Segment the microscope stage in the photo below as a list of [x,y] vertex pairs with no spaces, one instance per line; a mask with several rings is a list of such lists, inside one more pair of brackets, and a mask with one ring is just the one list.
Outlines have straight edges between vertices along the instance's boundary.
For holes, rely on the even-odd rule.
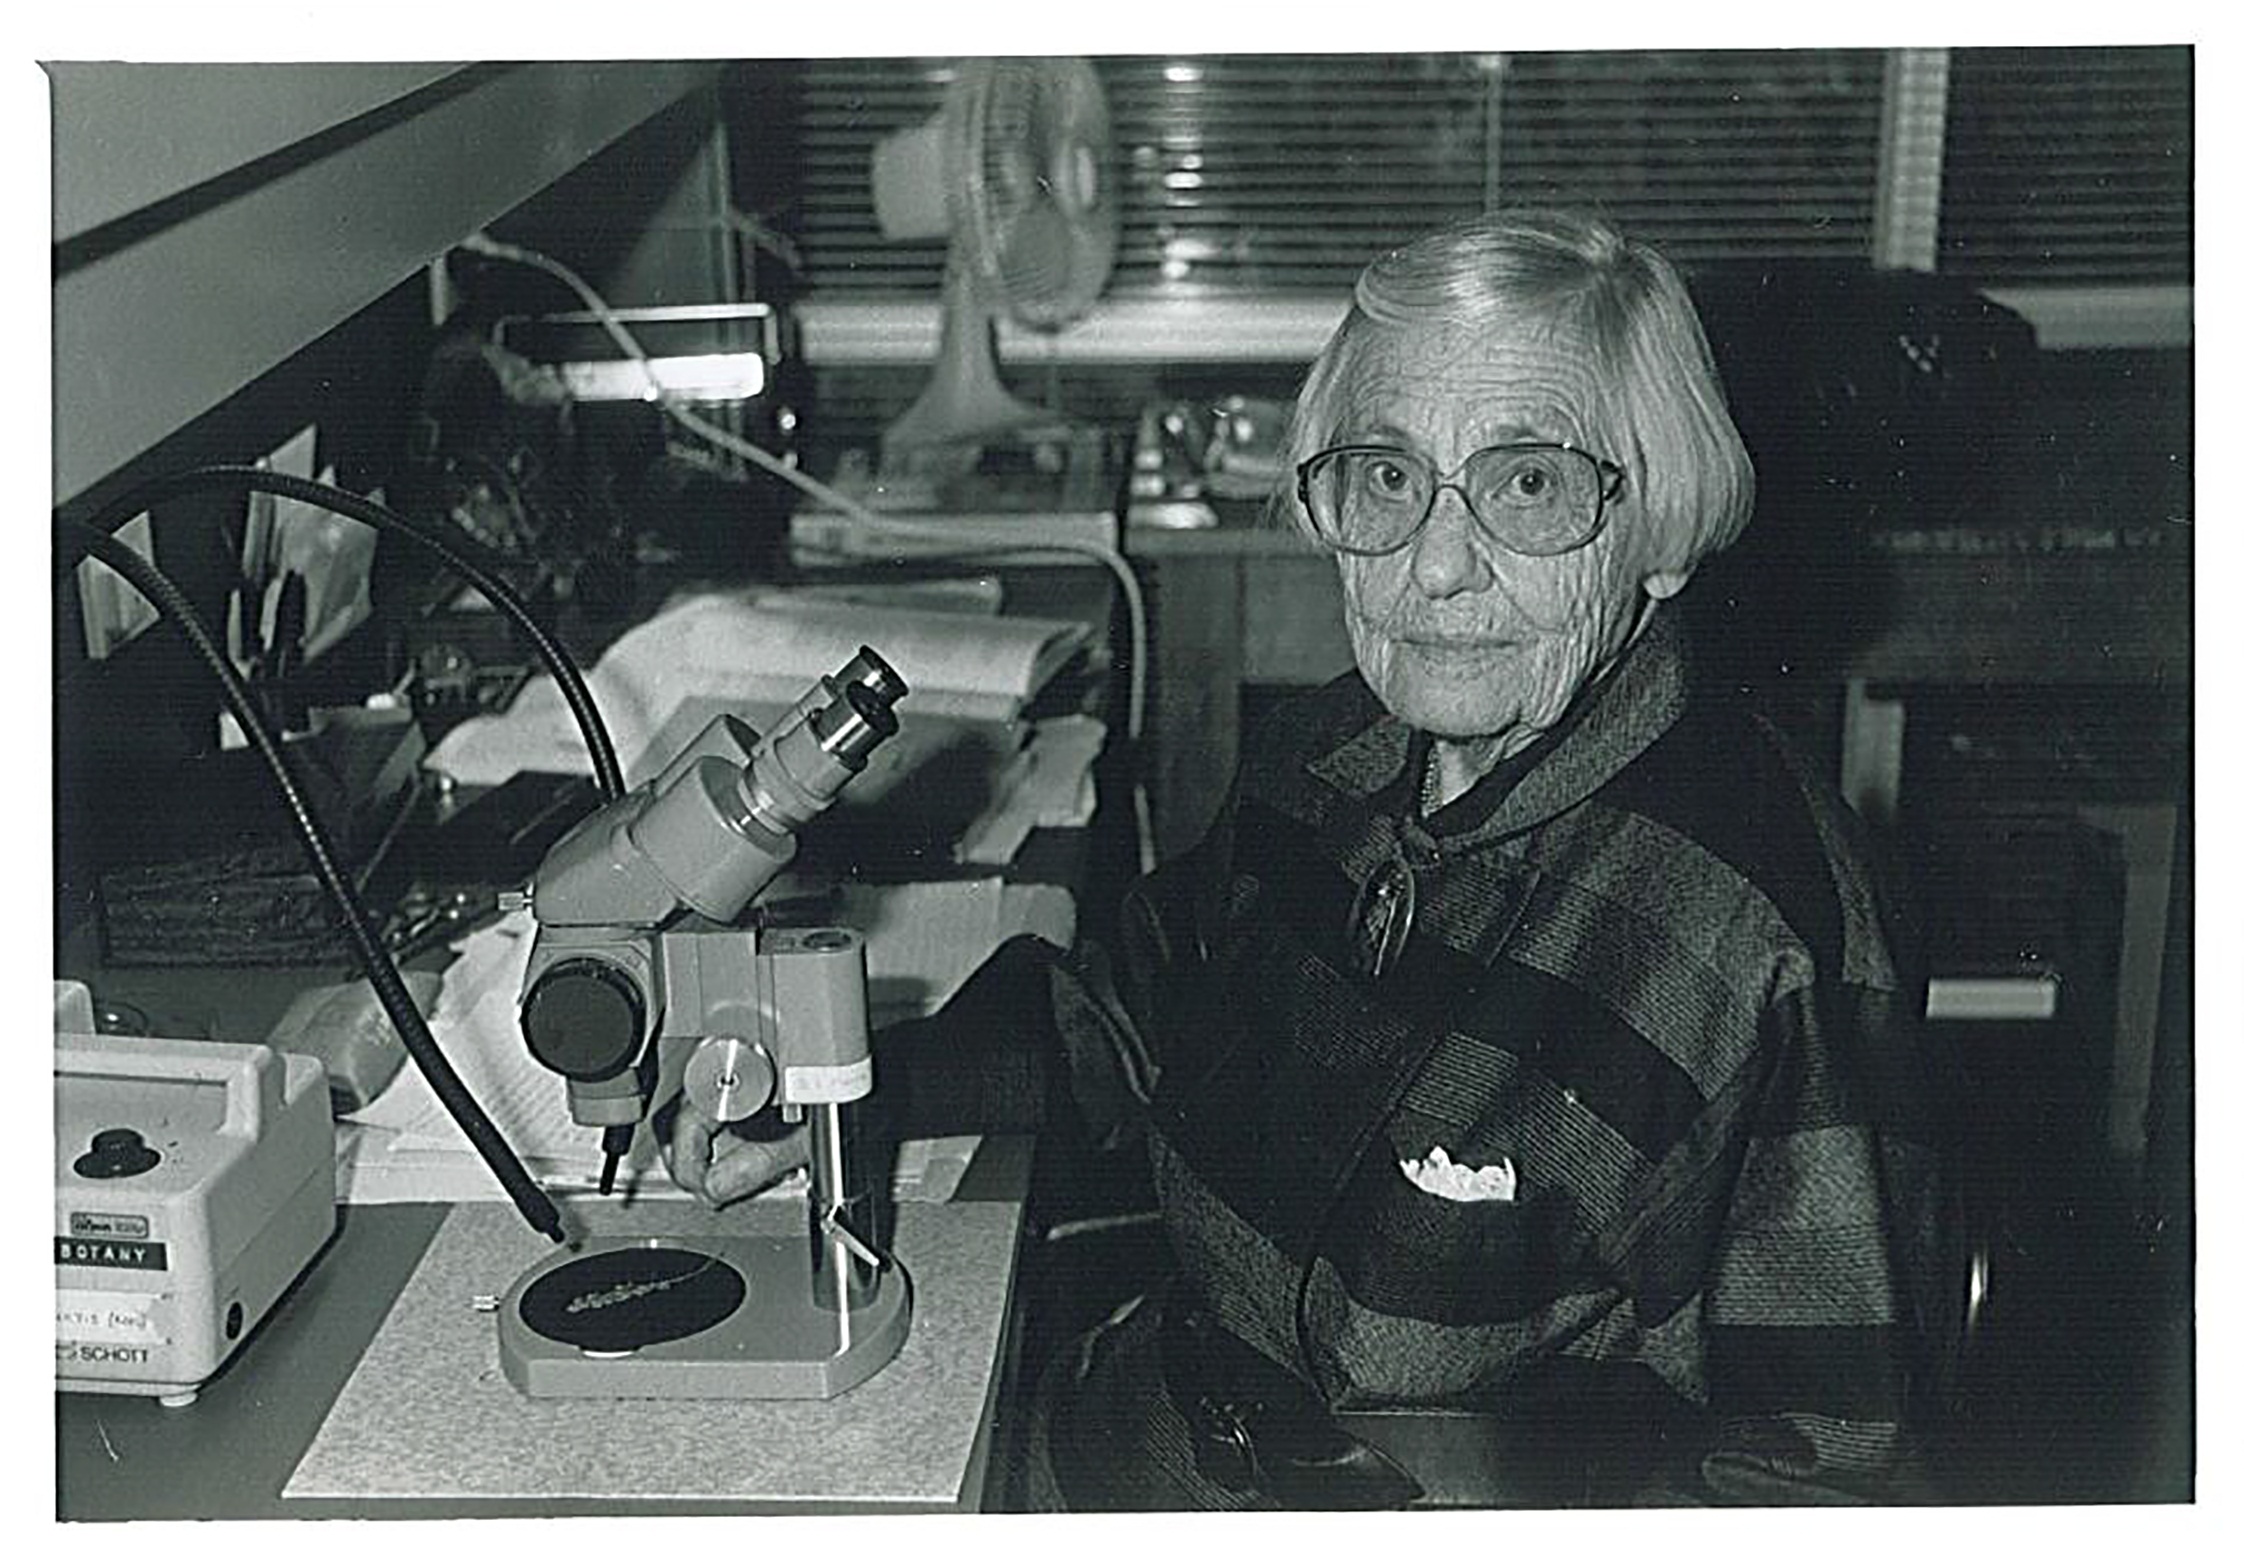
[[802,1237],[601,1238],[543,1260],[519,1277],[503,1300],[499,1315],[501,1362],[508,1380],[531,1397],[829,1399],[861,1383],[894,1357],[910,1328],[909,1279],[893,1260],[875,1274],[870,1294],[845,1311],[825,1306],[815,1298],[811,1244]]

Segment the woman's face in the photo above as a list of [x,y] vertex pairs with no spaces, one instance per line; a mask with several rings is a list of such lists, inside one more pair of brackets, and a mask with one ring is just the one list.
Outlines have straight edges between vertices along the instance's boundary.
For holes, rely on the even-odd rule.
[[[1631,470],[1607,508],[1604,528],[1591,543],[1571,553],[1541,558],[1511,553],[1481,533],[1456,489],[1441,490],[1424,528],[1412,544],[1388,556],[1339,558],[1348,629],[1356,662],[1374,692],[1401,719],[1442,739],[1487,745],[1489,761],[1515,752],[1558,721],[1578,693],[1619,655],[1639,626],[1648,597],[1670,595],[1683,578],[1656,572],[1636,489],[1641,475]],[[1596,399],[1591,357],[1565,341],[1509,331],[1424,324],[1373,327],[1341,389],[1332,443],[1393,444],[1420,452],[1447,474],[1484,446],[1519,441],[1564,441],[1620,462],[1616,435],[1591,421]]]

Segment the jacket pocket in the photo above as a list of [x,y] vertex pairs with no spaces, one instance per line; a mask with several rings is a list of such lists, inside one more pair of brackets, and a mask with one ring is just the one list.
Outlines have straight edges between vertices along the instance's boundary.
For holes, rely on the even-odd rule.
[[[1452,1199],[1416,1186],[1390,1157],[1383,1167],[1366,1166],[1349,1193],[1350,1206],[1335,1222],[1325,1255],[1339,1268],[1350,1295],[1362,1305],[1402,1317],[1450,1325],[1494,1324],[1523,1319],[1567,1290],[1566,1201],[1522,1178],[1512,1199]],[[1468,1155],[1459,1157],[1477,1166],[1485,1164]]]

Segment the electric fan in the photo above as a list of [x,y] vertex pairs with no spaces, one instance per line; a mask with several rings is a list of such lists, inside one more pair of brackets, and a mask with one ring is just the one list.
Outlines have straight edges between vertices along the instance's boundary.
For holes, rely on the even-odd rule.
[[913,453],[1027,435],[1065,425],[1063,418],[1009,395],[1000,377],[994,338],[998,319],[1052,332],[1079,318],[1097,298],[1114,265],[1117,227],[1113,194],[1106,179],[1109,132],[1105,98],[1091,65],[1079,59],[997,58],[964,61],[934,119],[884,139],[873,152],[872,179],[876,218],[886,238],[949,238],[938,352],[930,380],[916,401],[882,435],[883,466],[910,465]]

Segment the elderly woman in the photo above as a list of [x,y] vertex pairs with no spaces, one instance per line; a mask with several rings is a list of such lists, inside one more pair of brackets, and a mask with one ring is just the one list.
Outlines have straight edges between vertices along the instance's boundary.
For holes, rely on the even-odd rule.
[[[1452,226],[1373,263],[1299,398],[1290,519],[1336,558],[1357,670],[1296,703],[1258,736],[1209,838],[1133,891],[1111,956],[1008,945],[942,1018],[884,1045],[882,1065],[906,1122],[956,1119],[970,1051],[1098,1143],[1143,1140],[1176,1274],[1058,1358],[1039,1386],[1031,1444],[1040,1502],[1143,1508],[1835,1500],[1907,1494],[1911,1412],[1926,1379],[1934,1180],[1912,1013],[1856,820],[1767,727],[1694,685],[1676,593],[1748,521],[1754,484],[1687,293],[1662,258],[1594,221],[1505,212]],[[689,1121],[673,1141],[673,1175],[719,1200],[772,1176],[778,1157]]]

